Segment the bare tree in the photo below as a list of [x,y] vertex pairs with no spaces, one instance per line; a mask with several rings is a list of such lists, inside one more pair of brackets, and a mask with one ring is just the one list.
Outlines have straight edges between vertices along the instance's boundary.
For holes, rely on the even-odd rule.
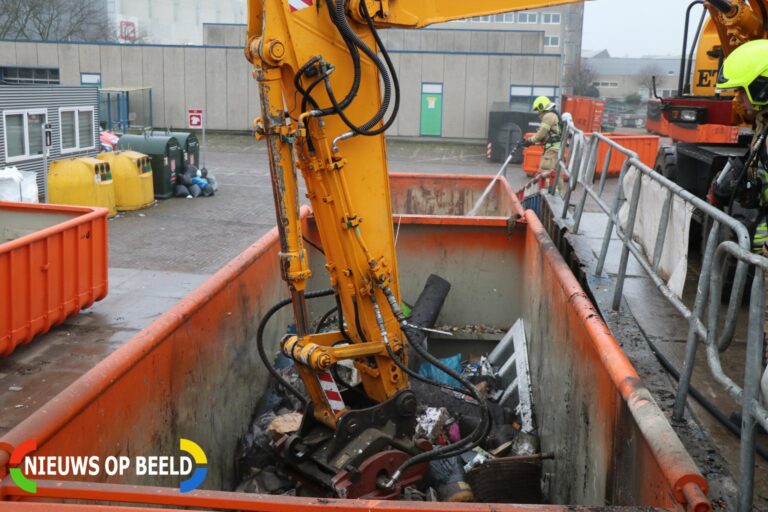
[[0,39],[17,39],[21,31],[29,22],[32,11],[30,3],[24,0],[0,0]]
[[115,41],[115,32],[108,18],[105,2],[98,0],[0,0],[0,37],[8,39],[35,40],[48,40]]
[[596,75],[594,71],[589,65],[587,61],[582,61],[580,65],[569,78],[569,84],[573,87],[574,95],[593,97],[599,97],[600,95],[599,89],[594,84],[596,79]]
[[663,70],[658,64],[653,63],[647,65],[641,69],[637,79],[637,83],[638,87],[647,89],[651,97],[653,94],[654,77],[661,77]]

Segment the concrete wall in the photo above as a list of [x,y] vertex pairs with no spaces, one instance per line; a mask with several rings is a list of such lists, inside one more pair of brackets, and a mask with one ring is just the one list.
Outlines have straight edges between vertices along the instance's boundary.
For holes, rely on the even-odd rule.
[[241,48],[87,44],[0,42],[0,66],[47,67],[60,67],[62,85],[80,85],[80,73],[101,73],[103,88],[144,86],[152,88],[154,126],[179,128],[187,126],[187,108],[202,108],[206,110],[209,128],[219,130],[250,130],[252,119],[258,112],[258,92],[252,82],[250,65],[245,59]]
[[[232,25],[206,25],[205,39],[209,46],[120,45],[110,44],[0,42],[0,66],[43,67],[59,67],[62,85],[80,85],[81,73],[101,73],[103,88],[151,86],[153,123],[157,127],[185,128],[187,124],[187,109],[205,108],[209,129],[248,131],[260,112],[257,85],[251,76],[251,68],[243,56],[242,43],[245,39],[245,27]],[[439,83],[443,85],[442,137],[484,140],[487,135],[488,113],[494,102],[509,103],[511,84],[556,87],[560,86],[562,65],[560,55],[543,54],[543,31],[505,31],[430,29],[421,31],[403,30],[387,30],[380,32],[401,80],[402,101],[399,118],[388,133],[394,136],[420,136],[422,83]]]

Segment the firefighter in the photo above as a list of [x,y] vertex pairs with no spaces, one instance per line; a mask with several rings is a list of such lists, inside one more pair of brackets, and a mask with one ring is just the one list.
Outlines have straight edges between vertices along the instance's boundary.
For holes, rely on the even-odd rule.
[[752,246],[753,252],[768,255],[768,215],[768,158],[765,144],[758,148],[760,135],[768,125],[768,40],[756,40],[744,44],[732,52],[725,61],[717,81],[717,88],[723,90],[735,90],[737,107],[741,111],[743,119],[754,124],[754,135],[750,148],[750,155],[757,152],[757,156],[746,173],[746,181],[740,185],[750,191],[739,195],[748,206],[756,206],[760,211],[760,216],[753,234]]
[[[763,39],[745,43],[732,52],[725,60],[717,82],[717,89],[736,89],[736,102],[741,108],[744,120],[754,123],[754,135],[750,148],[750,155],[757,153],[750,168],[746,170],[746,182],[740,185],[747,190],[746,203],[757,206],[760,212],[752,240],[752,251],[768,257],[768,149],[765,142],[760,143],[761,135],[768,126],[768,40]],[[764,404],[768,405],[768,366],[763,376],[761,384]],[[765,330],[768,331],[768,313],[767,313]],[[768,275],[765,282],[768,286]]]
[[538,112],[541,122],[538,132],[527,140],[528,145],[539,144],[544,145],[544,153],[541,159],[539,170],[539,175],[543,175],[553,172],[556,167],[561,145],[561,135],[562,133],[560,116],[556,109],[556,104],[547,97],[541,96],[536,98],[533,104],[533,110]]

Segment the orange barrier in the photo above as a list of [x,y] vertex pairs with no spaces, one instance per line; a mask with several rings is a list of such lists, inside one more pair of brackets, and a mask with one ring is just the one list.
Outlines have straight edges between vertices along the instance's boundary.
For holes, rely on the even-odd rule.
[[[656,160],[660,142],[660,138],[655,135],[639,135],[615,133],[607,133],[606,136],[615,141],[625,148],[636,153],[640,161],[652,168],[654,167]],[[609,176],[618,176],[621,170],[625,157],[622,153],[614,150],[611,156],[611,160],[608,169]],[[609,145],[602,143],[599,148],[596,175],[598,176],[602,175]]]
[[106,297],[108,290],[108,258],[107,209],[97,208],[11,203],[0,203],[0,357],[9,355],[20,345],[30,342],[36,335],[44,333],[70,316]]
[[[31,416],[0,439],[0,478],[6,475],[11,449],[30,439],[38,441],[36,455],[138,456],[178,454],[180,437],[196,441],[206,451],[208,472],[203,489],[183,494],[178,491],[180,477],[100,476],[61,479],[38,477],[36,495],[30,497],[7,477],[0,481],[0,500],[10,500],[14,512],[39,512],[38,500],[82,502],[74,505],[51,504],[49,510],[59,512],[121,512],[119,504],[138,504],[141,512],[160,506],[268,512],[316,512],[320,510],[416,512],[565,511],[574,507],[543,505],[497,505],[333,500],[247,494],[219,491],[234,488],[233,454],[252,419],[253,408],[266,388],[267,373],[256,356],[253,339],[256,325],[270,306],[288,294],[280,275],[278,234],[275,228],[209,280]],[[428,273],[437,272],[454,285],[441,316],[457,326],[479,321],[489,326],[508,327],[520,317],[526,320],[534,394],[542,452],[554,452],[555,460],[543,462],[549,485],[550,502],[587,505],[578,510],[603,510],[608,505],[704,512],[712,510],[705,496],[707,484],[534,214],[523,210],[513,195],[509,198],[515,216],[502,226],[493,218],[432,215],[416,206],[408,215],[396,210],[394,221],[401,223],[397,245],[402,296],[417,296]],[[291,312],[281,311],[265,330],[266,350],[275,354]],[[325,289],[324,261],[318,249],[308,248],[313,275],[309,289]],[[433,177],[410,175],[394,179],[392,186],[428,186]],[[307,209],[302,210],[303,234],[317,245],[320,237]],[[332,301],[309,302],[309,314],[316,318],[329,308]],[[395,191],[394,197],[407,197],[407,192]]]
[[602,126],[603,117],[605,110],[605,101],[588,97],[576,96],[563,96],[561,112],[571,114],[575,126],[584,132],[600,131]]

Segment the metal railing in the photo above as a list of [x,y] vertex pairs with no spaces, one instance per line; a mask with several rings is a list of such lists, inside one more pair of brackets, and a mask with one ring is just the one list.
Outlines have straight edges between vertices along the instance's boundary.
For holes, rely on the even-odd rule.
[[[754,433],[756,422],[768,429],[768,412],[760,403],[760,381],[762,373],[765,308],[765,283],[763,277],[768,268],[768,259],[751,253],[751,240],[748,230],[742,223],[675,184],[640,161],[638,155],[598,132],[587,138],[582,131],[569,124],[565,130],[555,178],[549,192],[555,194],[559,185],[564,193],[561,217],[566,220],[572,206],[571,200],[581,184],[583,191],[575,207],[571,232],[578,235],[588,197],[592,200],[608,218],[595,273],[599,276],[603,273],[614,230],[622,246],[612,304],[614,310],[620,309],[630,253],[664,297],[688,322],[685,360],[679,381],[673,416],[677,420],[682,419],[691,381],[697,347],[700,340],[706,342],[708,367],[713,376],[742,407],[742,429],[740,458],[739,511],[751,510],[754,484],[755,437]],[[670,288],[659,272],[675,197],[696,210],[708,230],[693,308],[689,308]],[[754,269],[749,310],[749,321],[744,388],[739,387],[722,369],[719,353],[730,345],[735,334],[748,274],[750,268]],[[663,191],[664,197],[653,254],[649,257],[639,243],[634,240],[643,181],[657,183]],[[730,297],[724,317],[722,333],[717,333],[723,307],[721,301],[724,269],[729,256],[737,262]],[[618,191],[610,206],[604,197],[611,159],[617,154],[624,155],[618,178]],[[633,170],[636,177],[628,199],[624,195],[625,182]],[[629,208],[625,225],[619,219],[620,209],[628,201]],[[605,158],[601,165],[599,153],[605,145]],[[707,325],[702,322],[708,300]],[[599,167],[602,171],[598,186],[595,179]]]

